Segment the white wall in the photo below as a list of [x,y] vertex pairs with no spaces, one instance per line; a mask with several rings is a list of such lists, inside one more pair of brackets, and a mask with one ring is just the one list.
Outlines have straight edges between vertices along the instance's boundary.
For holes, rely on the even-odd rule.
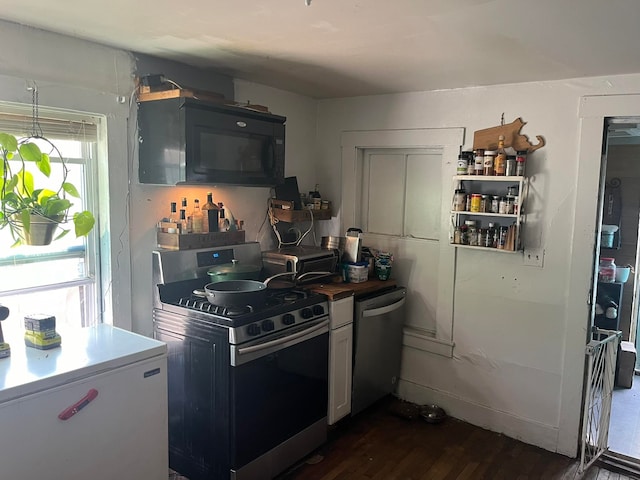
[[[107,129],[109,133],[108,144],[109,163],[106,177],[101,178],[101,185],[109,187],[113,191],[108,205],[100,205],[101,226],[99,230],[102,255],[105,290],[103,294],[106,320],[124,328],[131,328],[131,287],[127,203],[128,167],[126,124],[128,116],[128,100],[132,90],[133,57],[126,52],[15,24],[0,21],[0,44],[4,46],[0,54],[0,101],[14,102],[31,105],[31,93],[25,88],[36,82],[39,94],[39,105],[73,110],[106,116]],[[117,241],[112,242],[107,233],[107,228],[117,233]]]
[[[545,136],[547,145],[530,156],[527,169],[531,182],[524,242],[527,247],[544,251],[544,268],[523,265],[523,256],[459,249],[455,271],[454,332],[454,357],[448,358],[412,348],[404,348],[401,396],[418,403],[437,402],[455,416],[543,447],[574,456],[580,406],[578,402],[580,382],[573,382],[569,393],[563,385],[569,377],[581,378],[584,352],[574,346],[585,344],[589,308],[569,304],[568,297],[579,157],[578,152],[580,125],[579,112],[580,98],[585,95],[637,92],[640,76],[621,76],[610,78],[598,78],[380,96],[319,101],[318,125],[319,183],[326,183],[327,172],[340,171],[340,136],[343,131],[459,127],[467,129],[464,147],[472,147],[474,130],[499,125],[503,111],[506,123],[520,116],[527,123],[522,131],[536,144],[535,135]],[[589,267],[594,260],[587,247],[584,261]],[[568,414],[573,418],[567,427],[561,416]],[[330,193],[336,201],[341,194],[338,188]],[[562,404],[564,399],[572,399],[573,405]],[[561,425],[572,432],[560,432]]]

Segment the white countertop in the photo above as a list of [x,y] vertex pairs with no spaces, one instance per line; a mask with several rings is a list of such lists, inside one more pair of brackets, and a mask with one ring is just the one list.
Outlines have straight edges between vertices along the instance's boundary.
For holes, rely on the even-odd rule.
[[165,343],[106,324],[101,324],[94,327],[64,330],[61,346],[47,350],[40,350],[26,346],[23,340],[18,342],[10,338],[5,340],[10,344],[11,356],[0,360],[0,403],[50,388],[149,358],[166,355],[167,348]]

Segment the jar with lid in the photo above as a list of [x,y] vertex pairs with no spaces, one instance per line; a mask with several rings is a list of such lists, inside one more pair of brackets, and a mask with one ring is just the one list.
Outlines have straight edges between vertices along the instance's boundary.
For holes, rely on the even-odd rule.
[[485,228],[478,228],[478,232],[477,245],[478,246],[484,247],[486,242],[487,233],[487,229]]
[[457,167],[456,171],[457,175],[467,175],[468,171],[468,160],[466,154],[460,153],[458,157]]
[[480,194],[472,194],[471,196],[471,200],[470,211],[473,212],[480,212],[481,210],[481,199],[482,195]]
[[465,225],[467,228],[467,244],[471,246],[477,246],[478,238],[477,233],[476,222],[472,220],[466,220]]
[[499,209],[498,213],[501,214],[508,214],[508,210],[507,197],[502,196],[504,197],[500,197],[499,204]]
[[483,246],[489,248],[493,248],[494,246],[494,229],[495,223],[491,222],[490,221],[489,226],[486,230],[486,234],[484,236],[484,242]]
[[491,200],[490,211],[492,213],[499,213],[499,206],[500,198],[498,195],[494,195]]
[[475,153],[474,162],[474,174],[477,175],[482,175],[483,173],[484,159],[484,149],[478,148],[480,149],[476,149]]
[[460,226],[456,226],[454,229],[453,238],[453,243],[456,244],[461,244],[461,228]]
[[467,225],[463,225],[461,226],[460,227],[460,244],[464,245],[468,245],[469,243],[468,233],[468,229]]
[[514,155],[507,155],[506,160],[505,176],[514,176],[516,171],[516,156]]
[[454,193],[453,204],[453,211],[464,211],[466,206],[466,193],[464,189],[456,189]]
[[484,213],[489,212],[490,203],[489,196],[482,193],[481,198],[480,212]]
[[526,150],[516,151],[516,170],[515,175],[518,176],[524,176],[525,172],[525,167],[527,152]]
[[604,283],[612,283],[615,281],[616,271],[615,258],[602,257],[604,258],[600,258],[598,270],[598,281]]
[[483,160],[483,175],[488,176],[492,176],[494,173],[494,162],[497,151],[485,150]]
[[467,163],[467,170],[466,174],[470,175],[474,175],[475,171],[474,158],[474,152],[472,151],[464,151],[461,153],[465,156]]

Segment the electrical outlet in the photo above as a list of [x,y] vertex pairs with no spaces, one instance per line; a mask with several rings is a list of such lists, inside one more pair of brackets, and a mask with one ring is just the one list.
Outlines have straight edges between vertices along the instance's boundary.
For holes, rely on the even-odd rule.
[[544,249],[524,249],[524,259],[523,264],[529,266],[534,266],[542,268],[544,261]]

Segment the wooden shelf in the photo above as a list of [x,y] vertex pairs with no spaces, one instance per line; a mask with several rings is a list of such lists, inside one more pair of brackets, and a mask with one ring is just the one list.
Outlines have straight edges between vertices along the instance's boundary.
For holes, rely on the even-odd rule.
[[459,215],[480,216],[494,217],[511,218],[517,219],[519,216],[519,214],[505,214],[486,212],[482,212],[460,211],[453,211],[452,209],[451,214]]
[[310,221],[313,217],[313,220],[327,220],[332,218],[331,209],[319,210],[288,210],[273,208],[271,210],[274,217],[280,221],[292,223]]
[[279,221],[291,223],[304,222],[314,220],[329,220],[332,216],[332,212],[331,208],[318,210],[316,209],[311,210],[307,209],[297,210],[293,210],[293,202],[285,201],[284,200],[270,199],[270,210],[273,217]]

